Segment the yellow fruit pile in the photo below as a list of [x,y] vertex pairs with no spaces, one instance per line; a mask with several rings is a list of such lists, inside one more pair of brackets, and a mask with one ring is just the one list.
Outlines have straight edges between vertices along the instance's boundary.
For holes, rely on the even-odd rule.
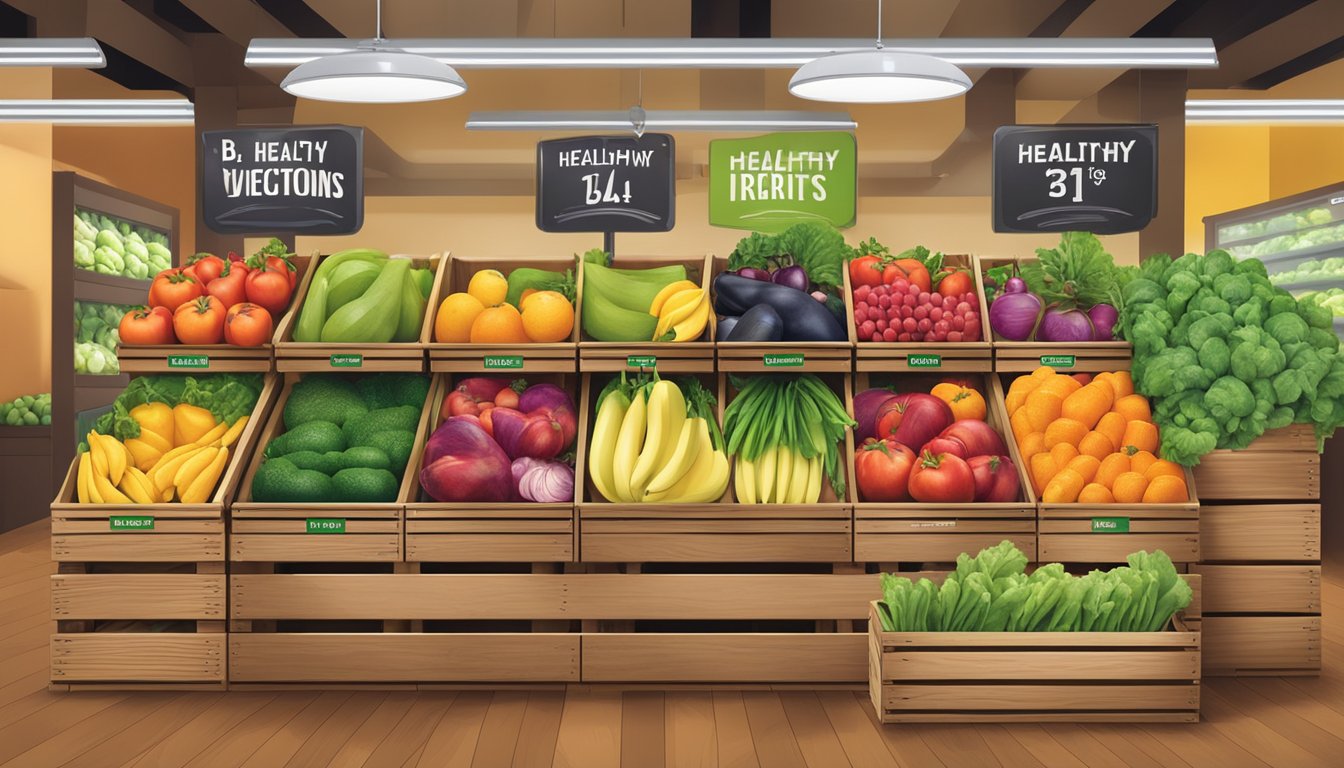
[[561,292],[549,290],[525,290],[516,305],[507,302],[508,281],[500,271],[491,269],[477,271],[470,280],[466,292],[455,292],[445,297],[438,308],[435,320],[435,341],[442,343],[480,343],[503,344],[563,342],[569,338],[574,326],[575,316],[573,304]]
[[80,455],[76,490],[78,503],[135,505],[174,502],[193,504],[204,503],[213,491],[228,463],[229,447],[240,437],[249,417],[244,415],[231,425],[217,421],[207,409],[183,403],[172,408],[164,403],[146,403],[131,409],[130,416],[141,426],[140,436],[121,442],[112,436],[90,431],[86,437],[90,449]]
[[711,316],[708,292],[692,281],[682,280],[664,286],[655,297],[649,309],[649,314],[658,319],[651,341],[664,341],[683,342],[697,339],[703,334]]

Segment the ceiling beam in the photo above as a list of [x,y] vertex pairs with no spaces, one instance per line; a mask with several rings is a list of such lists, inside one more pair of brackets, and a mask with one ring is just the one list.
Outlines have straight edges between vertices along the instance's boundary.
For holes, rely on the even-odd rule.
[[111,46],[134,56],[140,62],[190,88],[195,82],[190,48],[178,38],[130,6],[118,0],[87,0],[85,27],[88,34]]
[[1309,5],[1263,27],[1219,51],[1220,67],[1215,70],[1189,73],[1190,88],[1223,88],[1240,86],[1259,75],[1287,63],[1304,52],[1329,44],[1340,36],[1341,22],[1344,18],[1344,0],[1317,0]]
[[[1095,0],[1073,19],[1058,36],[1062,38],[1109,36],[1125,37],[1133,34],[1170,5],[1173,0]],[[1022,73],[1018,83],[1018,95],[1024,99],[1070,100],[1086,98],[1116,79],[1125,69],[1051,69],[1035,68]]]

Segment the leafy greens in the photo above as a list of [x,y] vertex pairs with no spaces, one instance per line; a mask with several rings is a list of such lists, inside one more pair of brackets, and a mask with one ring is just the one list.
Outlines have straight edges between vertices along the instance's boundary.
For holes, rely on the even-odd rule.
[[1037,261],[1021,264],[1020,275],[1030,291],[1038,296],[1047,304],[1077,305],[1084,309],[1104,303],[1120,308],[1122,287],[1134,275],[1135,268],[1117,268],[1113,259],[1096,236],[1088,232],[1064,232],[1060,244],[1053,249],[1037,248]]
[[825,224],[806,222],[794,225],[776,235],[754,232],[740,241],[729,259],[728,269],[733,271],[747,267],[769,270],[794,265],[801,266],[807,273],[811,281],[830,293],[843,282],[842,270],[850,251],[839,231]]

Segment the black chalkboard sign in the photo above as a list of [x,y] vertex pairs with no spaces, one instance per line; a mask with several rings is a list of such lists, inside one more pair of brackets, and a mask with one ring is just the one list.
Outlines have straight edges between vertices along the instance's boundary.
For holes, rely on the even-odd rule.
[[995,131],[993,147],[993,223],[995,232],[1026,233],[1080,230],[1104,235],[1142,230],[1156,213],[1157,131],[1156,125],[1079,125],[1075,126],[1004,126]]
[[673,229],[675,214],[675,146],[672,136],[665,134],[646,134],[641,137],[625,136],[597,136],[543,141],[538,143],[536,217],[538,229],[548,232],[663,232]]
[[205,222],[215,232],[241,234],[268,234],[297,233],[337,235],[359,232],[363,221],[363,129],[344,126],[315,127],[222,130],[202,132],[201,197]]

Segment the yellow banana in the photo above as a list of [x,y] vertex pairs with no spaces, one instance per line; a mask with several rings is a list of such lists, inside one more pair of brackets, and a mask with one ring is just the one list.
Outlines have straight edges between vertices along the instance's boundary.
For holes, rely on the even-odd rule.
[[170,458],[166,455],[151,471],[149,475],[155,486],[160,492],[171,491],[175,484],[175,478],[182,465],[197,454],[211,449],[192,446],[185,446],[186,450]]
[[691,446],[687,453],[694,458],[687,471],[667,490],[659,493],[646,495],[644,500],[650,502],[684,503],[694,501],[712,468],[713,460],[713,451],[701,450],[702,446],[697,435],[692,435]]
[[690,289],[699,289],[698,285],[688,280],[682,280],[673,282],[662,288],[653,300],[648,311],[651,316],[655,317],[659,317],[662,309],[666,301],[675,294]]
[[823,456],[819,455],[809,460],[809,466],[805,491],[804,491],[802,503],[818,503],[820,496],[823,462]]
[[86,437],[92,462],[93,472],[96,475],[108,476],[109,472],[109,462],[106,454],[106,450],[99,438],[99,434],[91,430]]
[[132,468],[128,468],[128,475],[138,482],[148,500],[146,503],[158,503],[162,501],[162,496],[146,473],[137,469],[132,473]]
[[[152,487],[142,484],[143,473],[136,467],[128,467],[118,488],[129,497],[133,504],[150,504],[158,502],[158,491],[149,492]],[[143,481],[147,483],[147,478]]]
[[677,447],[677,442],[686,419],[686,406],[684,396],[677,385],[668,380],[660,380],[654,384],[649,400],[648,426],[643,448],[637,461],[630,481],[631,493],[635,500],[642,501],[646,489],[654,474],[667,465]]
[[101,503],[114,504],[128,504],[132,503],[130,498],[119,490],[110,482],[108,478],[95,472],[92,479],[94,489],[96,489],[96,496],[101,498]]
[[229,453],[228,448],[218,448],[212,460],[199,474],[194,477],[186,488],[185,492],[180,492],[180,501],[185,504],[195,504],[204,503],[209,497],[224,469],[227,464]]
[[671,329],[674,335],[672,341],[679,342],[694,341],[702,335],[711,318],[710,302],[706,301],[701,302],[687,319],[675,325]]
[[698,289],[681,291],[668,299],[664,306],[655,330],[653,340],[658,341],[676,325],[686,320],[696,310],[700,303],[705,303],[707,300],[705,291]]
[[774,491],[778,448],[774,447],[761,454],[756,474],[758,503],[771,503],[775,501]]
[[735,490],[738,503],[751,504],[757,503],[756,469],[753,463],[744,459],[739,455],[736,461],[736,475]]
[[181,464],[174,476],[173,484],[176,489],[179,500],[183,499],[192,482],[215,460],[216,456],[222,449],[211,446],[202,448]]
[[633,471],[645,438],[647,428],[648,394],[645,388],[636,392],[621,424],[621,428],[616,441],[612,461],[612,489],[619,502],[632,502],[636,500],[632,493],[631,482]]
[[124,445],[110,435],[99,435],[95,438],[102,443],[108,466],[107,475],[114,486],[120,483],[130,458],[129,454]]
[[596,490],[606,499],[613,502],[620,501],[613,489],[613,461],[616,442],[622,427],[622,423],[630,405],[629,399],[620,391],[612,391],[603,399],[595,421],[588,459],[589,472]]
[[784,496],[783,501],[790,504],[796,504],[804,502],[807,485],[809,480],[810,460],[804,458],[801,451],[791,451],[793,465],[790,474],[790,480],[787,492]]
[[199,447],[209,446],[219,440],[228,432],[230,428],[228,424],[222,422],[217,424],[203,435],[193,442]]
[[644,501],[656,501],[662,497],[684,477],[688,475],[690,469],[697,459],[697,450],[701,443],[699,436],[702,431],[708,437],[707,421],[698,417],[684,420],[672,454],[647,486]]
[[90,492],[92,481],[92,460],[89,452],[80,453],[77,477],[77,501],[82,504],[92,503]]
[[717,501],[721,498],[727,486],[729,473],[729,465],[726,455],[721,451],[705,450],[711,457],[711,464],[707,477],[696,481],[690,495],[686,500],[690,502],[701,503]]
[[160,469],[168,465],[180,457],[194,452],[202,448],[192,443],[189,443],[184,445],[173,448],[162,454],[152,467],[146,472],[149,476],[154,477]]
[[790,486],[791,476],[793,465],[793,457],[792,450],[784,445],[777,446],[774,500],[775,503],[787,503],[786,495]]
[[[140,438],[128,438],[124,444],[126,449],[130,452],[134,466],[142,471],[149,471],[163,454],[152,443]],[[149,434],[142,430],[142,435]]]
[[231,446],[240,436],[249,421],[249,415],[244,415],[234,422],[223,435],[220,439],[221,446],[226,448]]
[[135,438],[150,446],[160,454],[166,454],[174,448],[170,438],[144,428],[142,424],[140,438]]

